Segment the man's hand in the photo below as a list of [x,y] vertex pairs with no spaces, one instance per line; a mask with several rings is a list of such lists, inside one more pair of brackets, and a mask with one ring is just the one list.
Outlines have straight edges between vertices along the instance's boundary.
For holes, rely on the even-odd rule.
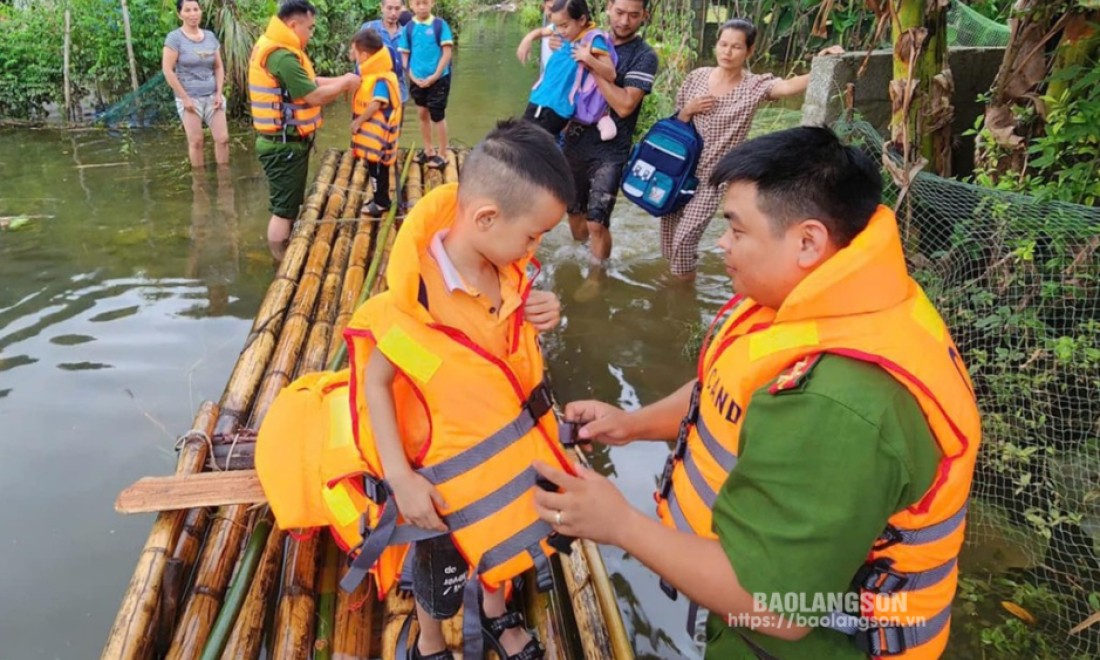
[[592,48],[591,44],[581,44],[577,43],[572,49],[571,56],[577,62],[590,68],[594,64],[595,58],[592,52]]
[[549,523],[561,534],[591,540],[598,543],[619,544],[623,527],[631,525],[639,512],[630,505],[612,482],[605,477],[583,466],[576,466],[577,476],[571,476],[563,471],[540,461],[534,461],[533,466],[537,473],[558,486],[559,492],[537,490],[534,495],[536,511],[542,520]]
[[409,522],[422,529],[446,532],[448,529],[438,514],[437,508],[445,508],[446,504],[442,495],[428,480],[418,473],[410,471],[406,476],[389,479],[390,486],[393,491],[396,504],[400,512]]
[[361,79],[360,76],[354,73],[348,73],[343,76],[343,88],[353,92],[357,90],[361,83]]
[[524,316],[540,333],[552,330],[559,325],[561,318],[561,303],[557,295],[552,292],[532,289],[524,307]]
[[585,424],[578,430],[578,437],[583,440],[590,440],[612,446],[624,446],[635,439],[630,424],[630,414],[615,406],[596,400],[582,400],[568,403],[564,410],[565,421]]

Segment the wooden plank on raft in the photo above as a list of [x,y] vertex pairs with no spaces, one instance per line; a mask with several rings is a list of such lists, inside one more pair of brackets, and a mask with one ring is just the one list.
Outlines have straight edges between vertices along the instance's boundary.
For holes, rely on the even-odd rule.
[[115,503],[115,510],[125,514],[155,512],[199,507],[262,503],[266,500],[256,472],[252,469],[228,472],[209,472],[187,475],[178,475],[142,478],[121,492]]

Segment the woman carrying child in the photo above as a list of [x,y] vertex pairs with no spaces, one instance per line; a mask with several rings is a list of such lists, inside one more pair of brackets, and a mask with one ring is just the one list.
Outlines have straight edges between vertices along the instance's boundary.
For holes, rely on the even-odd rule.
[[[689,73],[677,94],[676,103],[679,119],[693,124],[703,139],[703,151],[696,172],[700,185],[693,199],[682,208],[661,218],[661,248],[674,278],[687,282],[694,281],[698,258],[698,246],[703,233],[716,212],[721,198],[721,190],[706,184],[714,167],[723,155],[745,140],[756,112],[762,103],[803,93],[809,82],[809,73],[783,80],[771,74],[752,74],[746,65],[752,54],[757,31],[754,25],[746,19],[733,19],[720,26],[716,48],[717,66],[698,68]],[[820,51],[819,56],[843,53],[838,45]]]
[[[517,57],[525,64],[535,39],[548,40],[556,34],[563,40],[562,46],[551,54],[532,90],[524,118],[538,125],[557,137],[573,117],[576,107],[574,89],[577,84],[578,66],[584,66],[590,73],[614,82],[615,70],[609,54],[611,46],[605,34],[597,29],[586,0],[555,0],[550,9],[550,26],[537,28],[526,35],[517,49]],[[574,55],[574,49],[585,43],[589,45],[595,59],[593,67],[578,62]]]

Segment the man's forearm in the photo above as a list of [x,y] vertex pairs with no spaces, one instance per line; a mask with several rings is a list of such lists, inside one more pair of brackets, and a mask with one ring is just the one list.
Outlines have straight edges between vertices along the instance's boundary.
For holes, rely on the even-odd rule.
[[692,380],[668,396],[652,404],[630,413],[632,434],[637,439],[645,439],[666,441],[675,439],[678,434],[680,422],[688,411],[690,405],[691,393],[696,381]]
[[594,78],[601,93],[607,101],[612,110],[614,110],[619,117],[626,117],[633,113],[640,101],[641,97],[636,98],[625,88],[620,87],[613,82],[605,79],[597,74]]
[[334,100],[342,94],[345,88],[340,78],[334,79],[327,79],[323,82],[319,83],[317,88],[303,99],[311,105],[326,105]]

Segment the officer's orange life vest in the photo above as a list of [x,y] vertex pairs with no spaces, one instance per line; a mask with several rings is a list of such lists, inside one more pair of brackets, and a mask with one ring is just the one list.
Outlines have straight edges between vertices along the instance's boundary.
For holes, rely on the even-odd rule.
[[[907,273],[894,214],[881,206],[861,235],[807,277],[791,293],[778,310],[770,310],[748,298],[736,297],[722,311],[730,314],[701,354],[692,406],[681,427],[681,436],[668,462],[657,494],[658,514],[665,524],[713,539],[711,509],[720,488],[737,463],[739,436],[752,394],[808,355],[832,353],[878,365],[906,387],[921,407],[943,455],[936,478],[921,500],[890,517],[883,533],[853,583],[860,592],[906,593],[906,612],[863,611],[860,615],[878,620],[899,616],[926,617],[925,626],[884,626],[857,633],[854,620],[837,614],[831,627],[853,635],[857,644],[871,656],[939,657],[947,642],[951,605],[957,582],[957,557],[963,542],[965,515],[981,430],[971,382],[946,326],[920,287]],[[773,395],[785,387],[781,377],[771,388]]]
[[296,56],[312,82],[317,78],[311,61],[302,49],[299,37],[277,16],[272,16],[264,33],[257,41],[250,56],[248,79],[251,111],[254,128],[262,134],[271,135],[283,134],[288,126],[295,126],[300,137],[307,137],[321,127],[323,121],[321,107],[308,104],[304,99],[289,99],[286,90],[282,89],[278,81],[267,69],[267,60],[273,52],[280,49],[288,50]]
[[393,69],[393,62],[388,48],[383,47],[360,64],[362,81],[353,98],[353,109],[354,117],[361,115],[373,101],[376,84],[380,81],[384,82],[388,90],[389,106],[373,113],[352,137],[352,148],[356,158],[364,158],[370,162],[380,162],[385,165],[392,165],[396,159],[396,150],[403,119],[403,110],[400,87]]

